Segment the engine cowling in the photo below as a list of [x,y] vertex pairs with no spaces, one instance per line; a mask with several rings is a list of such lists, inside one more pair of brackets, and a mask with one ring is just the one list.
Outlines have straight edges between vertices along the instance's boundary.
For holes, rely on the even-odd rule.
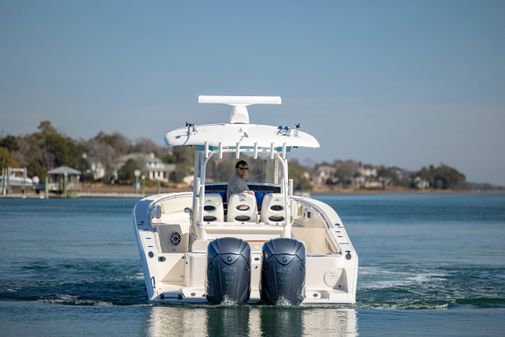
[[269,241],[264,244],[262,250],[263,255],[260,294],[262,303],[269,304],[287,303],[288,304],[297,305],[301,303],[305,297],[305,266],[306,256],[304,244],[299,241],[288,238],[277,238]]
[[240,239],[234,238],[221,238],[211,241],[208,246],[207,267],[207,299],[210,304],[220,304],[224,302],[240,304],[244,304],[249,300],[250,296],[251,266],[251,256],[250,247],[248,243]]

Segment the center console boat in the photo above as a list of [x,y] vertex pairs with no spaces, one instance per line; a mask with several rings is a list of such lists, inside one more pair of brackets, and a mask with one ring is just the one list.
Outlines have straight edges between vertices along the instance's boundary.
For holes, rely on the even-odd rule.
[[[133,211],[133,223],[149,300],[153,302],[186,302],[219,304],[223,303],[306,304],[355,303],[358,263],[358,257],[341,220],[333,208],[317,199],[293,195],[293,181],[288,176],[288,154],[299,147],[318,148],[320,143],[312,136],[300,130],[299,125],[293,127],[250,124],[247,106],[254,104],[281,104],[281,97],[233,96],[199,96],[199,102],[225,104],[233,106],[229,123],[199,125],[189,124],[166,134],[165,141],[168,146],[189,146],[195,149],[193,191],[153,195],[143,199],[136,204]],[[269,176],[263,183],[251,182],[248,186],[254,193],[240,193],[227,196],[227,183],[206,182],[206,174],[209,162],[231,156],[235,160],[245,159],[252,163],[258,161],[269,167]]]

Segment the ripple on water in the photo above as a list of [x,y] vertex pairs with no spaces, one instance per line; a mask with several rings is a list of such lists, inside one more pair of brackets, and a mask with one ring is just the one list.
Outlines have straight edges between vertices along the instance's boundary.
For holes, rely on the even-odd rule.
[[0,277],[0,300],[42,301],[48,303],[53,303],[73,305],[135,305],[147,303],[147,298],[142,273],[139,271],[140,267],[135,263],[92,261],[74,260],[76,261],[36,261],[10,268],[11,274]]
[[369,266],[360,267],[360,274],[357,296],[358,306],[363,308],[390,309],[442,309],[459,306],[468,305],[479,308],[483,307],[487,308],[492,307],[505,308],[505,286],[503,279],[505,268],[499,267],[465,266],[424,266],[405,264],[395,264],[393,265]]
[[[413,264],[385,264],[360,267],[357,297],[357,306],[361,308],[390,309],[443,309],[461,306],[470,306],[478,308],[505,308],[505,268],[490,266],[421,265]],[[129,262],[85,261],[81,260],[65,261],[40,260],[8,267],[10,272],[0,277],[0,300],[41,301],[45,303],[103,306],[112,305],[142,305],[148,302],[142,273],[136,261]],[[221,306],[237,306],[233,301],[225,300]],[[278,306],[291,306],[288,302],[279,301]]]

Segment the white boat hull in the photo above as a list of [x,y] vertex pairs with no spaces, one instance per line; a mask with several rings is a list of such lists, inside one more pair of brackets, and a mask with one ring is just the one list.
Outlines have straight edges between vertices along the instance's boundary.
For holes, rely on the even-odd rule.
[[[204,233],[205,240],[198,239],[196,232],[191,230],[189,215],[183,211],[185,207],[191,207],[192,192],[155,195],[144,199],[135,206],[133,213],[133,223],[141,259],[148,297],[151,302],[174,303],[207,303],[206,295],[207,249],[208,242],[216,238],[230,236],[237,237],[249,242],[251,249],[251,291],[249,303],[258,303],[260,299],[260,285],[262,265],[262,245],[267,240],[285,235],[281,228],[260,223],[252,223],[236,225],[230,223],[210,224],[195,230]],[[339,217],[331,207],[317,200],[293,196],[293,226],[290,233],[291,237],[303,242],[307,251],[306,259],[305,298],[301,304],[355,304],[358,263],[358,257]]]

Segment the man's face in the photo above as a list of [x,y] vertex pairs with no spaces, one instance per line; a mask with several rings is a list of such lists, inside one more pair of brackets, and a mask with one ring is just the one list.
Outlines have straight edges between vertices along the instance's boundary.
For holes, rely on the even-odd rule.
[[247,164],[245,165],[240,165],[236,168],[236,172],[240,177],[245,178],[248,172],[248,166]]

